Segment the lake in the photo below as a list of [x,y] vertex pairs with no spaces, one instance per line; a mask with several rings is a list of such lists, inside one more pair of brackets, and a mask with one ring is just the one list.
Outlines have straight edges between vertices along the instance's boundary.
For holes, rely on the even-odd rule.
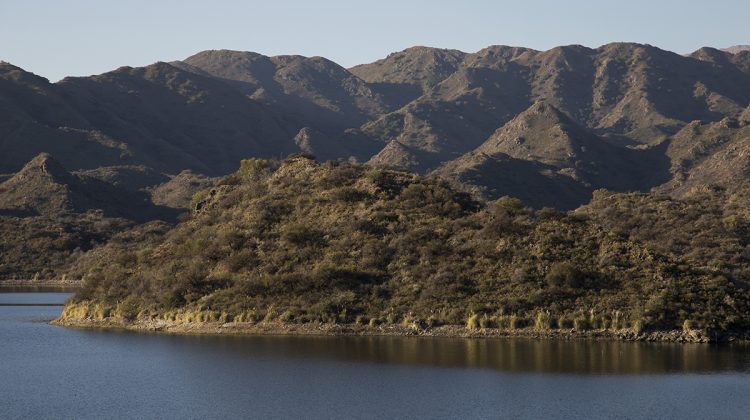
[[666,344],[513,339],[460,339],[393,337],[282,337],[176,336],[115,331],[79,330],[47,325],[63,309],[59,306],[32,306],[60,304],[70,295],[63,293],[0,293],[0,419],[28,418],[316,418],[327,419],[384,418],[615,418],[748,418],[750,411],[750,347],[746,345]]

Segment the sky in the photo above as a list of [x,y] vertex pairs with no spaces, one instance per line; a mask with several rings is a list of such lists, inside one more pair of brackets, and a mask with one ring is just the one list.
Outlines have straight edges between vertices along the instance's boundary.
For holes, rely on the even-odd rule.
[[679,53],[688,53],[703,46],[726,47],[738,44],[750,44],[750,26],[747,19],[748,0],[679,1],[663,0],[538,0],[496,1],[484,0],[370,0],[246,1],[216,0],[204,1],[182,0],[0,0],[0,59],[55,81],[67,76],[82,76],[102,73],[124,65],[141,66],[160,61],[179,60],[206,49],[228,49],[252,51],[268,55],[291,54],[326,57],[346,67],[374,61],[396,51],[417,45],[457,49],[472,53],[490,45],[521,46],[544,50],[560,45],[579,44],[592,47],[618,41],[646,43]]

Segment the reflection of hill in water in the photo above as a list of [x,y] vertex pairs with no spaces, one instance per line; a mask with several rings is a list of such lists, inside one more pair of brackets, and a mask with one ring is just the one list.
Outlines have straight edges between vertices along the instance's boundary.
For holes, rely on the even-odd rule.
[[529,373],[590,374],[653,374],[678,373],[750,372],[750,346],[745,344],[726,345],[616,342],[612,341],[566,341],[519,339],[462,339],[395,337],[272,337],[200,336],[196,337],[169,337],[180,341],[179,345],[184,348],[187,343],[207,347],[218,355],[240,359],[245,357],[282,358],[300,358],[369,363],[424,365],[451,368],[477,368]]

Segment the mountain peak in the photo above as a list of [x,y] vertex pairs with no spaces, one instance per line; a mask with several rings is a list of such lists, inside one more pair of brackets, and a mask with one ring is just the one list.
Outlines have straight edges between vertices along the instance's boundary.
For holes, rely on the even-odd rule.
[[391,140],[380,152],[371,158],[368,162],[369,165],[381,167],[396,167],[406,169],[416,169],[419,165],[419,160],[414,152],[410,148],[395,140]]
[[519,116],[542,115],[546,115],[557,119],[564,120],[568,120],[567,116],[563,113],[557,108],[553,105],[545,101],[536,101],[526,110],[522,112]]
[[0,208],[7,209],[22,209],[26,211],[33,211],[40,214],[54,214],[70,208],[71,201],[69,195],[70,187],[75,182],[75,178],[47,153],[41,153],[30,161],[14,176],[0,185]]
[[699,60],[717,64],[724,64],[729,63],[728,53],[724,51],[715,48],[709,47],[703,47],[690,54],[690,57]]
[[481,146],[477,150],[488,155],[505,154],[517,159],[538,161],[552,166],[566,166],[575,164],[581,153],[585,154],[592,145],[599,142],[595,136],[576,124],[562,112],[552,105],[543,101],[538,101],[499,129]]
[[49,80],[5,61],[0,61],[0,79],[6,79],[25,84],[45,84],[49,83]]
[[6,182],[17,182],[36,177],[40,177],[58,183],[65,183],[70,180],[71,174],[56,160],[49,153],[41,153],[30,161],[13,177]]
[[249,58],[266,57],[261,54],[255,52],[223,49],[216,50],[207,50],[201,51],[188,57],[182,61],[189,63],[192,61],[202,60],[208,58],[215,59],[222,58],[226,59],[231,58],[239,59],[240,58]]
[[467,55],[467,53],[457,50],[436,48],[421,46],[415,46],[399,52],[392,53],[385,58],[372,63],[357,65],[348,70],[353,74],[370,83],[407,85],[418,86],[423,92],[436,85],[455,72]]
[[537,101],[519,114],[505,125],[509,127],[515,127],[524,130],[538,126],[541,122],[547,126],[574,126],[576,125],[568,116],[553,105],[546,101]]
[[745,51],[750,51],[750,45],[736,45],[731,47],[730,47],[722,49],[722,50],[731,54],[736,54]]

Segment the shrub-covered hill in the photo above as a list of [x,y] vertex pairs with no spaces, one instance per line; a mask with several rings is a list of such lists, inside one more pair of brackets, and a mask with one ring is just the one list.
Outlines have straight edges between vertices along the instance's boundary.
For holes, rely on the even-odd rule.
[[747,289],[748,257],[746,196],[718,191],[707,191],[701,197],[679,201],[643,194],[621,195],[598,192],[591,204],[575,212],[562,213],[551,210],[528,211],[518,200],[506,198],[482,205],[440,181],[403,172],[350,164],[320,163],[297,155],[272,168],[262,160],[243,160],[240,171],[224,179],[219,186],[194,198],[193,216],[138,250],[126,247],[105,248],[81,270],[86,272],[83,288],[74,297],[65,316],[82,318],[167,319],[193,314],[196,320],[367,323],[400,323],[424,326],[446,324],[481,326],[556,328],[646,328],[661,330],[687,327],[720,330],[744,330],[749,326],[750,294]]

